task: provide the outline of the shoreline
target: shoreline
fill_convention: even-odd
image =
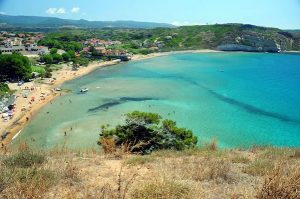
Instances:
[[[6,122],[0,121],[0,136],[5,132],[11,132],[2,142],[6,146],[10,144],[15,138],[21,134],[23,129],[26,127],[30,120],[34,118],[37,113],[46,105],[50,103],[58,97],[65,93],[62,91],[54,91],[54,89],[59,87],[63,84],[67,82],[83,76],[87,75],[100,68],[115,65],[121,62],[117,60],[112,61],[100,62],[92,62],[86,67],[80,67],[77,71],[73,71],[70,66],[66,66],[59,70],[52,73],[52,78],[48,78],[43,81],[45,82],[38,82],[38,79],[33,82],[26,83],[18,88],[17,83],[9,85],[11,89],[16,89],[17,91],[15,95],[17,96],[15,103],[17,108],[14,114],[14,118]],[[145,55],[133,55],[131,61],[140,61],[153,58],[158,57],[176,54],[195,53],[221,53],[225,51],[219,51],[207,49],[201,50],[189,50],[177,51],[161,52],[153,53]],[[35,90],[31,91],[27,98],[23,98],[22,93],[24,91],[24,87],[35,87]],[[43,96],[42,99],[37,100],[31,104],[30,100],[34,95],[34,97],[39,96]],[[50,80],[54,78],[57,80],[53,81]],[[26,110],[22,111],[25,106]]]
[[[49,81],[54,78],[56,79],[55,82],[41,83],[37,83],[38,87],[35,83],[30,82],[18,87],[16,82],[8,86],[12,89],[17,90],[16,94],[16,110],[13,118],[7,122],[0,121],[0,135],[6,132],[10,132],[10,134],[0,143],[4,144],[4,149],[15,139],[19,136],[32,118],[45,106],[50,103],[58,97],[64,94],[63,91],[58,92],[53,90],[59,87],[63,84],[67,82],[86,75],[102,67],[112,66],[121,63],[117,60],[102,62],[95,63],[91,63],[86,67],[81,67],[76,71],[71,70],[73,69],[65,68],[53,72],[52,77],[44,80]],[[161,52],[153,53],[146,55],[133,55],[131,61],[138,61],[164,56],[175,54],[192,53],[208,53],[212,52],[214,53],[223,51],[219,51],[207,49],[200,50],[189,50],[177,51]],[[27,99],[23,98],[22,93],[25,87],[35,87],[35,90],[31,92]],[[46,97],[43,94],[43,99],[32,103],[30,101],[31,97],[41,96],[42,93],[47,93]],[[24,107],[28,107],[28,110],[22,111]]]
[[[6,132],[10,132],[10,134],[1,142],[4,146],[4,150],[6,150],[6,147],[21,134],[23,129],[26,127],[30,120],[34,118],[37,113],[45,106],[50,103],[58,97],[64,94],[63,91],[54,91],[54,89],[59,87],[63,84],[67,82],[86,75],[102,67],[112,66],[121,63],[117,59],[112,61],[100,62],[94,62],[90,63],[87,67],[80,67],[77,71],[73,71],[70,67],[66,66],[59,70],[52,73],[52,78],[45,78],[43,82],[37,82],[40,80],[37,79],[33,82],[26,83],[21,86],[17,86],[17,83],[13,83],[9,84],[9,87],[14,90],[17,90],[15,94],[16,96],[16,102],[15,100],[16,108],[14,113],[14,117],[7,122],[0,120],[0,135]],[[139,61],[153,58],[157,57],[170,55],[174,54],[195,53],[200,53],[221,52],[223,51],[218,51],[206,49],[201,50],[189,50],[177,51],[161,52],[153,53],[145,55],[133,55],[131,61]],[[29,93],[28,98],[24,98],[22,94],[27,86],[35,89]],[[36,97],[36,101],[32,102],[29,100],[33,97]],[[40,96],[40,99],[37,99],[37,96]],[[54,77],[55,81],[51,81]],[[25,111],[21,109],[26,109]]]
[[[55,88],[59,88],[62,84],[88,74],[100,68],[115,65],[121,63],[115,59],[114,61],[100,62],[94,62],[90,63],[87,67],[80,67],[78,71],[74,71],[69,67],[65,66],[63,69],[53,72],[52,78],[47,78],[42,82],[37,82],[38,80],[33,81],[35,82],[28,82],[18,88],[17,83],[13,83],[9,85],[10,88],[17,89],[16,96],[16,102],[15,100],[16,107],[13,118],[7,122],[0,121],[1,126],[0,133],[1,136],[4,132],[11,132],[2,142],[6,146],[10,144],[13,140],[19,136],[32,118],[34,118],[41,108],[50,103],[58,97],[63,95],[65,93],[62,91],[54,91]],[[35,90],[31,91],[27,98],[24,98],[22,95],[26,87],[33,87]],[[31,101],[32,97],[37,99],[33,102]],[[57,80],[51,82],[54,77]]]

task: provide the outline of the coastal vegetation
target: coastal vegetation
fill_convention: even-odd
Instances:
[[[124,50],[134,54],[148,54],[152,52],[165,51],[203,49],[217,49],[219,45],[232,44],[252,47],[259,49],[259,47],[266,51],[276,49],[278,44],[281,50],[300,50],[300,37],[298,33],[286,31],[275,28],[260,27],[251,25],[237,24],[217,24],[215,25],[189,26],[185,26],[173,28],[136,29],[115,29],[111,28],[97,29],[73,29],[63,28],[56,32],[48,34],[40,43],[49,47],[53,47],[68,50],[70,49],[77,50],[81,49],[80,42],[85,40],[88,38],[98,38],[106,40],[116,40],[122,42],[119,44],[110,46],[111,49]],[[77,46],[74,42],[78,42]]]
[[[90,61],[99,60],[121,59],[125,54],[125,60],[129,60],[130,54],[147,54],[157,52],[204,49],[223,50],[233,50],[265,52],[296,51],[300,51],[300,34],[296,31],[286,31],[275,28],[260,27],[251,25],[239,24],[217,24],[213,25],[191,26],[174,27],[170,28],[166,27],[150,29],[131,29],[125,28],[119,29],[115,28],[87,29],[62,28],[54,32],[42,34],[20,33],[21,39],[25,37],[23,43],[33,38],[39,48],[44,50],[39,52],[41,64],[52,65],[63,63],[71,63],[74,70],[76,70],[81,66],[87,66]],[[21,58],[21,56],[14,53],[10,59],[8,55],[1,55],[1,59],[8,59],[0,61],[3,68],[0,73],[0,82],[6,79],[27,80],[30,78],[28,65],[34,66],[28,58]],[[41,70],[41,76],[50,77],[52,69],[50,65]],[[9,73],[6,67],[14,64],[22,70],[11,70]],[[10,39],[8,35],[3,33],[6,39]],[[50,53],[48,54],[48,47]]]
[[[171,120],[165,120],[161,121],[162,118],[159,114],[135,111],[125,115],[125,125],[118,125],[112,129],[108,129],[108,126],[102,126],[102,129],[98,143],[105,149],[103,150],[110,152],[116,150],[111,146],[120,147],[125,147],[129,152],[134,153],[148,154],[156,150],[168,149],[177,150],[181,150],[190,149],[196,147],[197,141],[197,137],[193,135],[192,131],[182,128],[177,127],[175,122]]]
[[[24,142],[19,148],[5,153],[0,152],[0,198],[22,198],[26,199],[49,198],[109,198],[113,199],[124,198],[140,198],[145,199],[156,198],[167,199],[186,198],[190,199],[203,198],[227,198],[240,199],[245,198],[272,199],[276,198],[299,199],[300,179],[300,168],[299,149],[278,148],[268,147],[253,148],[247,151],[236,149],[226,150],[222,149],[212,150],[212,146],[198,147],[181,151],[173,150],[159,150],[147,155],[132,155],[127,153],[113,154],[109,155],[101,150],[79,151],[74,151],[63,148],[59,148],[49,151],[34,151]],[[259,172],[248,173],[247,169],[254,164],[258,165],[254,168]],[[272,163],[267,165],[256,164],[257,161],[268,161]]]
[[[28,58],[17,53],[12,53],[14,54],[4,54],[0,55],[0,81],[11,80],[27,80],[31,78],[31,73],[32,71],[30,62]]]
[[[0,98],[3,94],[4,95],[9,92],[10,92],[10,90],[7,84],[3,83],[0,82]]]

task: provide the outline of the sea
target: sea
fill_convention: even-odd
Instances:
[[[176,121],[178,126],[192,130],[194,134],[198,136],[199,146],[208,143],[214,138],[222,148],[248,148],[256,146],[300,147],[300,54],[244,53],[240,52],[232,53],[222,52],[224,53],[188,53],[168,55],[140,61],[132,61],[99,69],[87,75],[63,84],[62,88],[69,92],[42,108],[13,143],[14,147],[25,140],[32,148],[45,149],[52,149],[56,147],[65,147],[73,149],[87,149],[98,148],[97,143],[102,125],[109,124],[111,128],[124,122],[125,114],[136,110],[157,113],[168,119]],[[80,93],[81,88],[89,88],[87,93]]]

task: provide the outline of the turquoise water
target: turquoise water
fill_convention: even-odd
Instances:
[[[300,55],[290,54],[223,53],[204,53],[202,54],[180,54],[160,57],[142,61],[128,63],[100,69],[91,74],[67,83],[62,87],[72,91],[56,100],[41,110],[15,142],[26,140],[36,148],[50,148],[63,145],[73,148],[88,148],[95,147],[101,124],[108,124],[114,125],[122,122],[124,113],[136,110],[155,112],[162,114],[165,118],[169,118],[177,121],[178,125],[193,130],[202,143],[216,137],[222,147],[248,147],[254,145],[267,145],[300,147]],[[89,88],[89,93],[81,94],[78,90],[85,87]],[[66,130],[68,136],[63,136]]]

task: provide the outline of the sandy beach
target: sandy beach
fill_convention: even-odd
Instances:
[[[5,145],[9,144],[16,135],[21,133],[21,131],[26,125],[42,107],[51,102],[57,97],[65,93],[62,91],[55,91],[55,88],[59,88],[64,83],[87,74],[101,67],[103,67],[118,64],[120,61],[109,61],[105,62],[94,62],[90,63],[87,67],[80,67],[80,69],[76,71],[73,71],[71,66],[65,66],[60,70],[52,72],[52,78],[45,78],[44,80],[36,79],[35,81],[31,82],[24,83],[22,86],[18,86],[17,83],[10,83],[9,86],[11,90],[16,90],[16,94],[15,109],[13,118],[5,122],[1,118],[0,125],[0,132],[1,136],[4,132],[10,132],[10,134],[1,142]],[[29,95],[24,99],[24,93]]]
[[[87,67],[80,67],[77,71],[73,71],[71,66],[66,65],[60,70],[52,72],[52,78],[47,78],[43,80],[37,79],[35,81],[26,83],[21,86],[18,86],[17,83],[13,83],[9,84],[10,89],[15,90],[16,99],[15,104],[16,104],[13,118],[6,122],[4,122],[1,118],[0,123],[0,136],[5,132],[11,132],[2,142],[3,145],[6,146],[22,132],[22,130],[27,124],[36,114],[41,108],[47,104],[52,102],[55,98],[64,94],[64,91],[55,91],[55,88],[59,88],[63,83],[88,74],[97,69],[103,67],[118,64],[120,61],[114,60],[115,61],[99,62],[94,62],[90,63]],[[146,55],[134,55],[132,58],[133,61],[143,60],[166,55],[184,53],[196,53],[219,52],[212,50],[191,50],[187,51],[180,51],[168,52],[154,53]],[[28,93],[27,98],[24,98],[24,92]]]

